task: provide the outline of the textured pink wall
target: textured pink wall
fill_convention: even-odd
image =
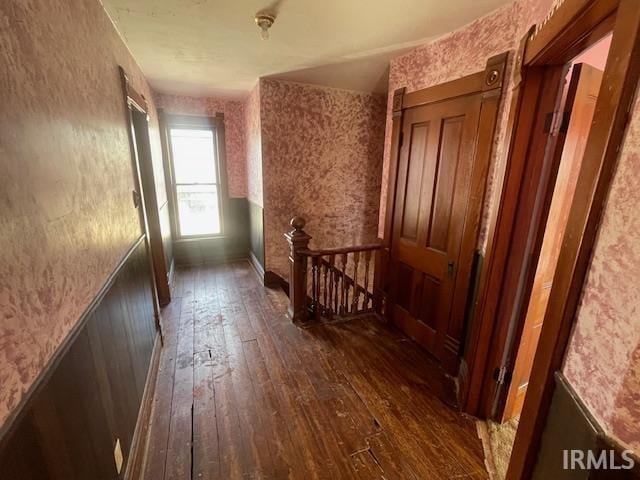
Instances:
[[[618,438],[640,452],[640,290],[640,174],[640,100],[636,100],[633,112],[607,202],[584,289],[575,327],[563,370],[574,388],[600,421],[609,426]]]
[[[300,215],[308,220],[306,231],[313,236],[312,245],[319,247],[345,246],[375,240],[377,227],[384,134],[385,99],[379,96],[350,91],[270,80],[260,80],[263,164],[266,268],[287,278],[289,269],[287,261],[288,249],[282,234],[290,228],[288,222],[293,215]]]
[[[0,104],[3,110],[0,119],[0,290],[0,424],[16,407],[21,399],[140,232],[136,213],[131,200],[132,180],[131,159],[122,89],[117,66],[121,65],[128,71],[135,86],[150,100],[150,90],[99,2],[79,0],[24,0],[0,2],[0,64]],[[155,165],[162,172],[158,130],[155,111],[151,108],[151,136]],[[158,193],[162,205],[166,197],[161,176],[158,180]]]
[[[222,100],[208,97],[194,97],[156,93],[154,97],[157,108],[162,108],[168,113],[188,115],[213,116],[217,113],[224,113],[225,135],[225,149],[229,197],[247,197],[247,179],[245,155],[245,140],[243,103],[239,101]]]
[[[262,144],[261,121],[260,90],[259,82],[250,93],[244,103],[245,156],[246,159],[248,199],[257,205],[263,207],[263,188],[262,165]]]
[[[386,205],[390,151],[391,109],[393,92],[399,88],[406,87],[409,92],[432,86],[483,70],[489,57],[507,51],[514,51],[519,44],[520,39],[529,28],[546,14],[552,0],[519,0],[496,10],[453,32],[428,43],[392,60],[390,65],[389,88],[381,205]],[[494,192],[495,168],[506,159],[506,143],[505,138],[508,116],[507,110],[512,98],[512,84],[508,82],[501,105],[497,123],[496,140],[489,174],[483,220],[478,244],[481,249],[485,249],[487,220],[494,206],[498,192]],[[384,224],[385,211],[381,208],[379,227],[380,235]],[[508,79],[512,69],[509,68],[507,74]],[[513,54],[510,59],[510,63],[514,60]]]
[[[516,41],[521,11],[515,4],[509,4],[477,20],[458,30],[392,60],[390,66],[389,91],[381,204],[386,206],[390,152],[391,110],[393,91],[405,86],[409,92],[425,88],[462,77],[484,69],[488,58],[499,53],[514,49]],[[485,206],[483,212],[484,218],[479,244],[484,250],[485,242],[486,219],[492,207],[494,194],[493,184],[495,165],[504,158],[504,140],[507,118],[505,105],[509,105],[511,96],[510,88],[506,88],[497,125],[496,145],[491,163],[492,167],[489,176]],[[381,235],[384,223],[385,211],[381,209],[379,229]]]

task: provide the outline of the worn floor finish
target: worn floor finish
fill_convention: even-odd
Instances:
[[[402,335],[371,318],[304,329],[295,328],[285,317],[286,295],[263,288],[247,262],[177,270],[172,304],[164,312],[166,343],[161,359],[144,480],[222,479],[353,479],[486,479],[481,444],[472,421],[463,417],[437,398],[445,393],[428,357]]]

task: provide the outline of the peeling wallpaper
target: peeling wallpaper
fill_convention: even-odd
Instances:
[[[640,99],[637,99],[609,194],[578,312],[576,324],[565,361],[564,372],[574,388],[599,420],[609,426],[619,439],[632,446],[638,453],[640,446],[640,290],[640,182]]]
[[[245,156],[245,129],[243,103],[239,101],[222,100],[208,97],[195,97],[155,93],[155,99],[156,107],[164,109],[169,114],[213,116],[217,113],[224,113],[226,166],[228,183],[229,197],[247,197],[247,176]]]
[[[258,83],[250,93],[244,103],[245,156],[246,160],[247,182],[247,196],[250,201],[261,207],[263,206],[263,187],[262,164],[262,144],[261,121],[260,94],[260,84]]]
[[[99,2],[78,0],[22,0],[0,2],[0,103],[2,110],[0,117],[0,385],[0,424],[18,406],[23,396],[141,231],[131,199],[133,181],[125,109],[118,65],[126,69],[134,86],[150,100],[151,91]],[[150,109],[150,129],[155,170],[162,171],[159,135],[155,111]],[[161,175],[157,187],[161,205],[167,201]]]
[[[370,242],[376,239],[384,136],[385,99],[380,96],[351,91],[263,79],[260,84],[265,233],[266,268],[288,279],[288,248],[283,234],[290,229],[288,221],[296,214],[308,220],[306,231],[313,237],[312,246],[322,248]]]

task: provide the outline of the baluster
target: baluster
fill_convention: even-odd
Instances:
[[[312,257],[312,269],[311,273],[312,277],[312,312],[317,321],[319,317],[319,288],[318,261],[318,257]]]
[[[348,295],[348,288],[346,274],[347,258],[347,254],[345,253],[341,255],[341,269],[342,287],[342,291],[340,309],[340,314],[344,315],[344,314],[348,313],[347,307]]]
[[[358,287],[358,269],[360,252],[356,251],[353,254],[354,264],[353,287],[353,293],[351,307],[351,313],[356,313],[358,310],[359,297],[360,293]]]
[[[330,312],[331,317],[336,311],[334,306],[335,300],[335,277],[334,273],[335,255],[330,255],[329,260],[329,297],[330,295],[329,301],[327,305]]]
[[[328,271],[327,260],[321,257],[321,266],[323,274],[323,300],[322,311],[323,315],[327,315],[327,286],[328,278],[327,280]]]
[[[368,287],[369,281],[369,272],[371,257],[371,250],[367,250],[365,253],[365,266],[364,289],[364,304],[363,309],[369,309],[369,297],[370,299]]]
[[[341,290],[340,285],[340,273],[338,268],[334,265],[334,289],[335,287],[334,296],[334,314],[337,315],[339,314],[339,299],[340,301],[339,295]]]

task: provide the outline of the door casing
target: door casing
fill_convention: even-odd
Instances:
[[[521,333],[523,318],[513,315],[514,309],[503,308],[503,301],[513,303],[515,285],[506,281],[508,270],[520,274],[528,269],[529,259],[510,255],[515,231],[529,231],[531,218],[518,214],[518,199],[525,195],[549,195],[549,182],[540,182],[525,176],[525,164],[541,160],[548,139],[534,139],[536,115],[542,107],[552,111],[563,65],[611,31],[613,36],[601,88],[607,95],[599,95],[569,216],[529,385],[507,475],[508,479],[530,478],[536,459],[554,388],[554,373],[561,368],[599,225],[640,74],[640,11],[635,0],[565,0],[541,26],[532,28],[522,40],[516,61],[513,85],[513,101],[509,115],[509,156],[498,179],[501,199],[489,222],[489,239],[475,315],[470,328],[469,347],[462,362],[469,370],[468,378],[461,375],[461,403],[465,412],[482,417],[490,416],[495,382],[493,375]],[[558,78],[553,95],[545,96],[544,86],[552,84]],[[533,222],[545,222],[547,212],[543,212]],[[544,228],[535,228],[536,235],[544,235]],[[531,282],[523,293],[529,295]],[[533,265],[538,260],[534,248]]]

